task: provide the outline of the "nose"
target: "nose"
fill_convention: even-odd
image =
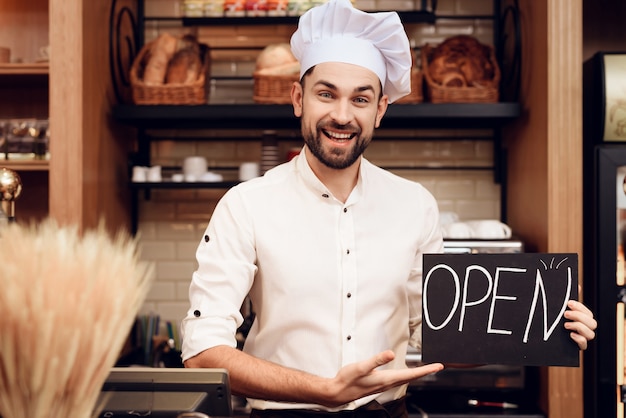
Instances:
[[[343,100],[338,100],[334,103],[334,107],[330,113],[330,117],[339,125],[345,125],[349,123],[353,120],[353,114],[351,104],[349,100],[345,100],[341,99]]]

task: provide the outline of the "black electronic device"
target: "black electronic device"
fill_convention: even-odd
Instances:
[[[232,416],[232,404],[228,372],[224,369],[197,369],[126,367],[113,367],[104,384],[97,403],[97,416],[105,418],[136,416],[146,416],[166,418],[174,418],[185,412],[198,412],[214,417]]]

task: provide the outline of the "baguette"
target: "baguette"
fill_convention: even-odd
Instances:
[[[167,33],[162,33],[154,42],[148,54],[147,60],[143,76],[143,80],[146,85],[159,85],[164,83],[166,73],[169,61],[175,54],[179,39]]]

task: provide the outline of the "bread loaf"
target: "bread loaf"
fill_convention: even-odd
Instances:
[[[202,58],[200,50],[200,46],[195,37],[191,35],[186,35],[177,41],[177,51],[171,59],[168,64],[165,80],[165,84],[189,84],[197,80],[202,70]]]
[[[286,43],[280,43],[276,44],[271,44],[265,47],[258,56],[256,62],[256,71],[260,70],[283,66],[284,65],[297,63],[297,60],[291,51],[290,45]]]
[[[147,59],[143,75],[143,80],[146,85],[158,85],[164,83],[166,73],[169,61],[175,54],[179,39],[167,33],[161,33],[154,42],[149,52],[146,57]]]
[[[300,70],[300,65],[297,61],[293,63],[289,63],[281,65],[263,69],[256,71],[257,74],[262,75],[286,75],[299,74]]]
[[[477,39],[466,35],[460,35],[447,39],[434,49],[430,58],[428,66],[429,75],[436,83],[450,87],[479,86],[488,86],[494,77],[494,68],[491,60],[489,47],[480,43]]]
[[[170,61],[168,65],[165,80],[165,84],[189,84],[198,79],[202,66],[201,60],[197,49],[191,48],[185,48],[178,51]]]

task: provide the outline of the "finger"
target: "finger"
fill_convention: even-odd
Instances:
[[[358,369],[361,375],[369,374],[370,373],[377,368],[390,362],[395,358],[395,353],[391,350],[385,350],[368,359],[364,360],[358,364]]]
[[[428,364],[420,366],[414,368],[415,371],[421,375],[418,377],[423,377],[431,374],[436,373],[444,369],[444,365],[441,363],[430,363],[432,364]]]
[[[575,300],[569,300],[568,303],[568,308],[574,311],[577,311],[582,312],[592,317],[593,317],[593,313],[592,312],[587,306],[580,302]]]
[[[570,336],[574,342],[578,345],[580,350],[586,350],[588,345],[588,340],[579,334],[578,334],[574,332],[570,333]]]
[[[592,340],[595,336],[595,332],[591,329],[581,322],[568,322],[564,325],[567,330],[569,330],[579,335],[587,341]]]
[[[593,331],[597,328],[597,322],[592,315],[579,311],[572,310],[564,312],[564,317],[568,320],[574,322],[579,322],[583,324],[588,328]]]
[[[441,371],[445,366],[441,363],[433,363],[424,365],[416,367],[397,370],[398,369],[390,370],[384,370],[378,371],[371,377],[380,383],[385,381],[385,387],[387,388],[410,382],[414,380],[419,379],[431,374]]]

